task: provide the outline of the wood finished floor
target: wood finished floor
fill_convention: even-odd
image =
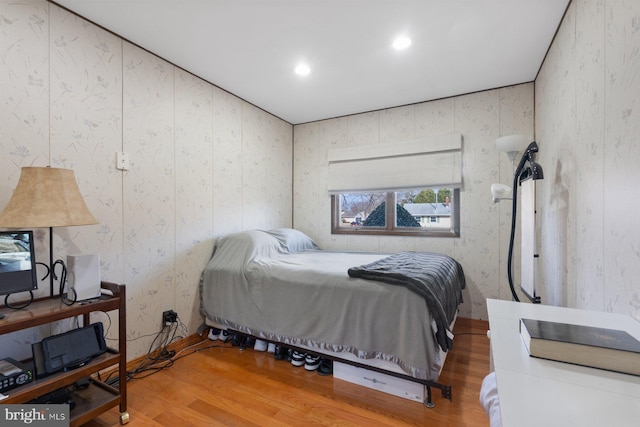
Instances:
[[[435,408],[429,409],[422,404],[358,386],[329,376],[325,377],[294,367],[288,362],[275,360],[272,354],[248,349],[243,351],[218,341],[217,347],[207,349],[180,359],[170,368],[143,379],[128,382],[130,426],[302,426],[411,426],[416,425],[485,427],[490,424],[479,403],[479,392],[482,380],[489,371],[489,340],[486,336],[488,322],[459,318],[455,328],[455,346],[448,356],[440,379],[441,383],[453,385],[453,402],[443,399],[437,389],[433,389]],[[119,412],[115,408],[85,425],[90,427],[119,425]]]

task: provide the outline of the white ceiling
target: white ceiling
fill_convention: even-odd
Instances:
[[[430,100],[533,81],[570,0],[55,0],[58,4],[72,11],[178,66],[293,124],[301,123]],[[394,38],[403,33],[414,41],[406,51],[395,51],[391,46]],[[311,68],[311,73],[303,78],[292,71],[299,61],[305,61]]]

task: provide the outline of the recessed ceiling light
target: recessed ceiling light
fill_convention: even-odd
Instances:
[[[393,47],[397,50],[402,50],[408,48],[411,44],[412,43],[411,39],[405,36],[400,36],[395,39],[393,43]]]
[[[311,70],[310,69],[306,64],[299,64],[294,68],[295,73],[301,76],[305,76],[309,74]]]

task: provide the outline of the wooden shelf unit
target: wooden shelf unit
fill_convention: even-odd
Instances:
[[[0,335],[6,334],[72,317],[82,316],[83,325],[89,325],[91,312],[101,312],[118,311],[118,349],[109,348],[107,352],[96,357],[83,366],[69,371],[56,373],[40,379],[35,378],[29,383],[6,392],[8,397],[0,402],[2,404],[11,404],[24,403],[65,386],[73,384],[80,379],[88,377],[107,368],[118,365],[119,385],[118,390],[91,377],[89,387],[76,391],[72,395],[76,406],[70,413],[71,418],[70,426],[78,426],[119,404],[120,424],[126,424],[130,418],[127,410],[126,387],[127,382],[126,365],[126,297],[125,286],[102,281],[101,287],[111,292],[112,296],[103,295],[100,299],[77,302],[70,306],[66,305],[58,298],[45,298],[36,300],[24,309],[14,310],[4,307],[0,309],[5,318],[0,320]]]

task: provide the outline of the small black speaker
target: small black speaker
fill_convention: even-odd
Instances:
[[[42,378],[48,375],[45,368],[44,361],[44,357],[42,347],[42,342],[37,342],[32,344],[32,351],[35,376],[38,379]]]

